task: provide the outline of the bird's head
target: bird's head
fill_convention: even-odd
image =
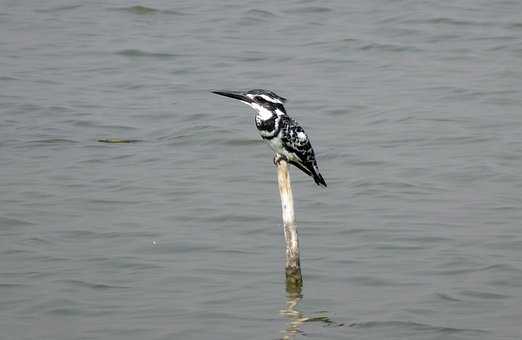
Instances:
[[[286,102],[286,98],[279,96],[270,90],[256,89],[245,91],[212,91],[213,93],[224,96],[236,99],[252,107],[257,113],[263,117],[270,117],[274,114],[279,115],[287,114],[282,103]]]

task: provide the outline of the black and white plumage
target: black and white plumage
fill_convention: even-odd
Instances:
[[[328,186],[320,173],[312,146],[308,137],[304,130],[297,122],[287,115],[283,103],[286,102],[286,98],[281,97],[269,90],[257,89],[242,92],[236,91],[212,91],[213,93],[236,99],[252,107],[256,112],[255,121],[258,131],[261,136],[270,146],[276,154],[274,161],[275,163],[280,157],[284,159],[301,170],[308,175],[313,177],[316,184],[325,186]]]

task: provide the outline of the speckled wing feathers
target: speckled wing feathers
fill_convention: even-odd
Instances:
[[[312,146],[309,139],[304,130],[297,122],[288,116],[281,116],[281,140],[286,150],[296,156],[297,159],[290,159],[290,164],[291,163],[299,168],[304,172],[313,177],[315,182],[319,185],[327,186],[325,181],[319,171]]]

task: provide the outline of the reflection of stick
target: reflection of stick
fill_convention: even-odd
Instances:
[[[301,332],[300,328],[303,323],[303,313],[295,309],[295,308],[301,300],[301,294],[289,294],[288,297],[286,309],[280,311],[280,313],[288,318],[289,322],[287,325],[286,330],[281,333],[285,333],[284,334],[281,340],[289,340],[294,339]]]
[[[289,293],[287,298],[287,302],[286,309],[280,311],[280,314],[288,318],[288,323],[285,330],[281,332],[284,334],[281,340],[292,340],[296,339],[296,336],[303,333],[302,327],[304,323],[311,322],[320,322],[327,326],[335,325],[336,326],[343,326],[343,324],[336,324],[327,316],[325,311],[321,312],[322,314],[314,316],[307,316],[296,308],[303,296],[299,293]]]
[[[293,197],[289,173],[288,170],[288,163],[283,159],[279,159],[277,163],[277,167],[278,183],[282,206],[282,212],[284,235],[286,243],[286,277],[287,287],[301,288],[302,280],[300,265],[299,248],[299,244],[295,220],[294,210]]]

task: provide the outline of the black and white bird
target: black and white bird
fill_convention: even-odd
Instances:
[[[238,91],[211,91],[216,94],[236,99],[252,107],[256,112],[255,123],[260,135],[269,145],[275,153],[274,163],[277,163],[280,159],[284,159],[289,163],[295,166],[314,179],[315,183],[318,185],[328,186],[320,173],[312,146],[309,139],[304,130],[297,122],[288,116],[283,105],[286,99],[268,90],[258,89],[254,89],[242,92]]]

